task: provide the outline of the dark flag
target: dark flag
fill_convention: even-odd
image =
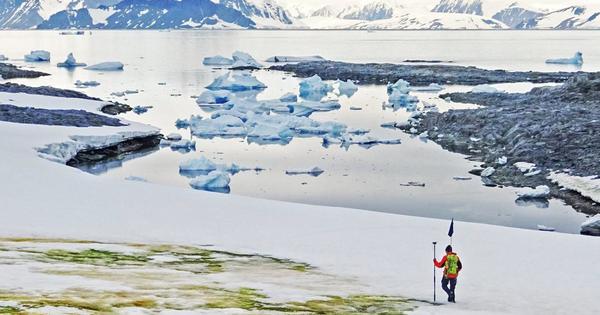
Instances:
[[[454,232],[453,221],[453,217],[449,228],[448,235],[450,237],[452,237]]]

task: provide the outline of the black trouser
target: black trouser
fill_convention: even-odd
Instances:
[[[455,288],[457,283],[457,279],[456,278],[452,279],[449,279],[444,276],[442,279],[441,284],[442,284],[442,288],[448,295],[448,297],[453,299],[455,296]],[[450,287],[448,287],[448,284],[450,284]]]

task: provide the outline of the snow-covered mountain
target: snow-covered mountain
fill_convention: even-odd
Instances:
[[[49,29],[80,28],[124,29],[197,28],[226,28],[243,29],[266,28],[333,29],[547,29],[585,29],[600,28],[600,0],[0,0],[0,29],[26,29],[30,28]]]

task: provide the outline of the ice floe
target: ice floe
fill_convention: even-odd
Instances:
[[[348,97],[352,97],[358,90],[358,86],[351,80],[344,81],[338,80],[334,82],[337,87],[338,93],[338,95],[344,95]]]
[[[518,197],[521,198],[546,198],[548,197],[550,193],[550,189],[548,186],[544,185],[540,185],[535,188],[535,189],[527,187],[519,189],[517,192]]]
[[[273,56],[267,59],[266,62],[276,63],[283,62],[306,62],[323,61],[327,59],[317,55],[314,56]]]
[[[484,84],[482,85],[478,85],[474,87],[471,91],[473,93],[504,93],[504,91],[502,90],[500,90],[490,85]]]
[[[298,101],[298,97],[296,94],[292,93],[287,93],[283,95],[278,99],[282,102],[292,102],[294,103]]]
[[[548,59],[545,62],[549,64],[563,64],[582,65],[583,63],[583,56],[581,52],[576,52],[574,56],[570,58],[566,58]]]
[[[89,66],[84,69],[90,70],[99,71],[119,71],[124,69],[124,64],[120,62],[116,61],[113,61],[109,62],[104,62]]]
[[[88,65],[84,63],[78,63],[75,58],[74,59],[73,53],[69,53],[66,60],[64,62],[60,63],[57,64],[57,67],[72,68],[79,67],[83,67]]]
[[[51,57],[50,52],[43,50],[34,50],[24,56],[25,61],[30,62],[49,62]]]
[[[257,79],[249,72],[245,71],[239,72],[229,72],[216,78],[211,84],[206,87],[211,90],[222,90],[239,91],[254,90],[258,90],[266,88],[266,85],[261,82]]]
[[[400,79],[398,81],[392,84],[390,82],[387,86],[388,99],[389,103],[394,106],[405,107],[414,106],[418,102],[418,98],[414,96],[409,94],[411,90],[410,85],[407,81]]]
[[[196,103],[201,106],[208,105],[224,104],[228,102],[231,97],[231,93],[226,90],[206,90],[196,99]]]
[[[139,106],[135,106],[132,111],[137,114],[139,115],[145,113],[150,109],[154,107],[152,106],[145,106],[137,105]]]
[[[233,59],[228,58],[218,55],[217,56],[205,57],[203,60],[203,65],[212,66],[229,66],[234,64],[234,63]]]
[[[185,139],[184,139],[181,140],[168,143],[172,149],[195,150],[196,143],[197,142]]]
[[[308,175],[316,177],[324,173],[324,172],[325,171],[318,167],[314,167],[314,168],[307,170],[287,170],[284,172],[288,175]]]
[[[411,92],[412,91],[425,92],[436,92],[444,90],[444,88],[443,86],[436,83],[432,83],[427,86],[414,87],[410,87]]]
[[[201,158],[192,159],[181,162],[179,166],[180,171],[204,171],[209,172],[217,169],[217,164],[211,161],[205,157],[199,157]]]
[[[167,141],[168,140],[174,141],[178,141],[182,139],[182,135],[178,133],[171,133],[166,136]]]
[[[145,178],[137,176],[129,176],[125,177],[125,180],[131,181],[142,182],[148,182]]]

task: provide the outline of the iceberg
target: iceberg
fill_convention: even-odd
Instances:
[[[205,157],[199,157],[201,158],[187,160],[181,163],[180,163],[179,167],[180,171],[203,171],[208,172],[213,171],[217,169],[217,165],[216,164]]]
[[[217,91],[210,90],[206,90],[196,99],[196,103],[201,106],[206,105],[211,105],[224,104],[229,101],[231,97],[231,93],[226,90],[215,90]]]
[[[233,59],[233,63],[231,66],[232,69],[259,69],[263,67],[264,66],[257,61],[250,55],[244,52],[238,51],[237,51],[232,54]]]
[[[566,58],[548,59],[544,63],[551,64],[565,64],[578,65],[582,65],[583,63],[583,56],[581,52],[576,52],[574,56],[570,58]]]
[[[135,113],[139,115],[145,113],[150,109],[154,107],[150,106],[135,106],[132,111]]]
[[[444,88],[443,86],[436,83],[432,83],[427,86],[417,87],[410,87],[411,91],[428,92],[436,92],[444,90]]]
[[[411,90],[410,85],[407,81],[400,79],[396,83],[387,85],[388,100],[392,105],[396,106],[405,107],[413,105],[418,102],[418,98],[409,94]]]
[[[225,172],[216,170],[211,172],[207,175],[197,177],[190,181],[190,186],[195,189],[213,191],[211,190],[221,191],[229,188],[230,180],[229,174]]]
[[[203,60],[203,65],[212,66],[227,66],[232,65],[234,64],[234,60],[218,55],[217,56],[207,57],[206,56]]]
[[[291,62],[308,62],[323,61],[327,59],[317,55],[314,56],[273,56],[267,59],[266,62],[276,63]]]
[[[288,175],[300,175],[304,174],[316,177],[322,174],[325,171],[317,167],[315,167],[309,170],[287,170],[284,172]]]
[[[287,93],[285,94],[278,99],[282,102],[290,102],[294,103],[298,101],[298,97],[296,94],[292,93]]]
[[[237,91],[258,90],[266,88],[266,85],[259,81],[253,76],[249,72],[243,71],[245,72],[229,72],[223,75],[216,78],[211,84],[206,87],[211,90],[224,90]]]
[[[193,150],[195,149],[196,143],[195,141],[191,141],[186,139],[183,139],[178,141],[170,143],[170,147],[173,149]]]
[[[545,185],[540,185],[542,186],[538,186],[534,189],[528,187],[520,189],[517,193],[518,197],[521,198],[546,198],[548,197],[550,193],[550,189],[549,187]]]
[[[36,50],[29,52],[31,53],[24,56],[26,62],[49,62],[50,60],[50,54],[48,51],[40,50]]]
[[[504,91],[502,90],[500,90],[492,86],[485,84],[481,85],[478,85],[474,87],[471,91],[473,93],[504,93]]]
[[[75,86],[79,88],[83,88],[99,86],[100,84],[99,82],[95,81],[82,81],[78,80],[75,82]]]
[[[223,115],[214,119],[210,119],[191,121],[189,126],[192,133],[193,134],[199,137],[211,138],[217,136],[233,137],[244,136],[248,133],[243,121],[238,117],[230,115]]]
[[[338,95],[344,95],[348,97],[352,97],[357,91],[358,90],[358,86],[351,80],[344,81],[338,80],[334,83],[336,83],[338,90]]]
[[[85,68],[86,70],[103,71],[119,71],[124,69],[124,67],[123,63],[119,62],[105,62],[93,65],[92,65]]]
[[[315,74],[314,76],[304,79],[300,82],[299,87],[300,96],[303,98],[318,101],[320,100],[329,93],[333,91],[333,87],[329,84],[323,81],[319,76]]]
[[[74,59],[73,53],[69,53],[66,60],[64,62],[60,63],[57,64],[57,67],[72,68],[86,66],[88,66],[84,63],[77,63],[75,57]]]

